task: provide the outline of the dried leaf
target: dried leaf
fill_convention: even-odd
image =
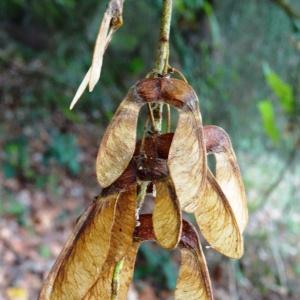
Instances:
[[[185,299],[194,300],[212,300],[213,296],[209,273],[206,262],[199,239],[196,231],[190,223],[184,221],[183,226],[183,233],[180,245],[181,251],[181,265],[176,285],[175,296],[175,300],[187,300]]]
[[[93,58],[91,66],[86,74],[77,91],[70,105],[70,109],[72,109],[82,95],[88,84],[89,86],[89,91],[92,91],[99,80],[101,72],[103,60],[103,56],[112,38],[113,33],[122,25],[122,19],[123,5],[125,0],[110,0],[110,1],[104,14],[99,30],[96,40],[93,54]]]
[[[90,76],[91,68],[89,68],[89,69],[81,83],[78,88],[72,101],[70,105],[70,110],[72,110],[84,92],[88,84]]]
[[[123,193],[121,193],[118,199],[115,216],[115,221],[111,233],[111,239],[109,253],[103,266],[101,274],[94,284],[87,293],[84,299],[110,299],[113,291],[113,277],[115,268],[119,261],[124,260],[121,270],[121,274],[117,277],[124,282],[125,278],[121,277],[125,271],[125,268],[130,269],[132,258],[128,258],[128,249],[132,249],[133,239],[133,234],[136,224],[136,186],[133,186]],[[129,273],[126,277],[130,277]]]
[[[155,183],[156,191],[155,203],[153,211],[153,227],[157,243],[164,248],[169,249],[176,247],[179,241],[181,234],[182,225],[181,218],[182,220],[181,212],[175,191],[172,183],[169,178],[169,180],[159,181]]]
[[[111,20],[112,16],[111,12],[108,8],[105,13],[100,26],[98,35],[96,41],[93,56],[89,81],[89,91],[91,92],[94,88],[100,77],[100,75],[102,67],[103,57],[107,43],[107,38]]]
[[[216,159],[216,179],[223,192],[227,198],[236,218],[238,224],[241,232],[243,232],[248,221],[248,212],[246,195],[237,160],[228,135],[222,128],[215,126],[204,126],[204,134],[208,152],[214,154]]]
[[[102,197],[94,202],[81,217],[76,225],[75,229],[58,258],[43,286],[40,296],[40,300],[78,299],[82,299],[88,290],[93,284],[99,275],[103,264],[107,256],[109,250],[111,230],[113,224],[116,205],[118,194],[114,194]]]
[[[203,235],[209,244],[217,251],[227,256],[234,258],[240,258],[243,254],[243,240],[234,214],[229,204],[227,199],[212,173],[208,170],[207,177],[207,182],[204,194],[199,200],[199,206],[195,212],[195,217],[198,224]]]
[[[106,187],[112,184],[124,171],[127,167],[134,153],[136,142],[136,131],[138,116],[141,104],[137,103],[132,100],[131,91],[120,105],[105,133],[102,139],[97,157],[96,168],[97,177],[99,182],[102,187]]]

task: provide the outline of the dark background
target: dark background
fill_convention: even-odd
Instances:
[[[68,107],[77,87],[91,63],[92,50],[106,1],[86,0],[0,0],[0,246],[0,299],[36,299],[43,278],[49,270],[82,210],[99,191],[94,172],[95,159],[101,136],[118,104],[135,81],[143,77],[153,67],[158,35],[161,0],[126,0],[124,11],[124,26],[117,32],[104,58],[101,80],[92,94],[86,92],[73,112]],[[217,299],[299,299],[300,289],[300,200],[299,140],[300,50],[300,2],[290,0],[291,11],[277,1],[236,1],[174,0],[174,11],[171,34],[171,64],[181,70],[199,95],[204,123],[222,126],[230,135],[239,160],[249,199],[250,219],[245,235],[245,254],[240,261],[229,260],[210,249],[205,249]],[[163,251],[146,243],[140,250],[130,300],[138,292],[140,299],[171,299],[177,276],[178,254]]]

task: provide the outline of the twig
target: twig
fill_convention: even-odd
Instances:
[[[161,19],[160,34],[155,65],[153,72],[162,76],[167,74],[169,65],[168,63],[169,59],[169,40],[171,21],[172,14],[173,0],[163,0],[162,16]],[[161,132],[162,128],[162,120],[163,104],[155,104],[151,106],[155,120],[155,124],[154,122],[156,132]]]
[[[118,296],[119,287],[120,283],[120,274],[122,270],[124,262],[124,258],[121,259],[121,260],[116,263],[114,270],[112,284],[112,293],[111,300],[117,300]]]

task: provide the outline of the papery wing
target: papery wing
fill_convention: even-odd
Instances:
[[[207,147],[207,151],[214,154],[216,159],[216,179],[227,199],[234,213],[241,232],[243,232],[248,221],[248,212],[246,195],[237,160],[229,137],[225,131],[221,128],[216,126],[204,126],[204,136]]]
[[[152,220],[153,220],[153,228],[157,243],[161,245],[163,248],[170,249],[174,248],[178,244],[181,234],[182,224],[181,219],[182,219],[180,207],[177,198],[174,188],[173,184],[170,179],[162,181],[155,182],[156,194]]]
[[[128,95],[120,105],[105,133],[102,139],[98,153],[96,164],[96,170],[98,181],[102,187],[106,187],[110,185],[121,175],[128,165],[134,153],[136,141],[136,130],[139,112],[141,105],[132,100],[130,91]]]
[[[110,242],[111,231],[114,220],[115,210],[118,194],[114,194],[101,198],[95,201],[81,217],[76,225],[75,229],[71,236],[67,242],[47,278],[42,289],[39,300],[81,299],[82,299],[99,275],[101,271],[102,266],[106,259],[108,253]]]
[[[212,247],[219,252],[227,256],[234,258],[240,258],[243,254],[243,240],[234,214],[230,206],[226,197],[222,191],[213,175],[209,170],[207,175],[207,183],[204,194],[199,198],[199,206],[195,212],[195,218],[203,236]]]
[[[182,238],[180,243],[181,255],[181,264],[177,281],[176,285],[175,296],[175,300],[212,300],[213,298],[212,290],[209,273],[206,262],[199,239],[197,233],[193,227],[188,223],[185,220],[183,224],[183,229]]]
[[[196,111],[179,111],[179,119],[169,152],[168,160],[168,164],[172,180],[173,180],[177,196],[179,200],[182,209],[188,212],[193,212],[198,205],[197,201],[202,191],[204,190],[206,174],[206,156],[204,143],[203,139],[200,113]]]
[[[111,239],[109,253],[103,267],[99,277],[87,293],[84,299],[110,299],[113,294],[118,294],[118,299],[125,299],[127,294],[126,286],[128,288],[129,284],[128,281],[131,280],[133,271],[136,253],[138,246],[133,243],[133,234],[136,224],[136,187],[132,186],[130,189],[120,194],[116,208],[115,221],[111,233]],[[117,269],[117,275],[115,274]]]

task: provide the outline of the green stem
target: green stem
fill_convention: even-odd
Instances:
[[[121,260],[117,262],[114,269],[112,285],[112,291],[111,300],[115,300],[118,298],[118,294],[120,282],[120,274],[122,270],[124,262],[124,258],[121,259]]]

